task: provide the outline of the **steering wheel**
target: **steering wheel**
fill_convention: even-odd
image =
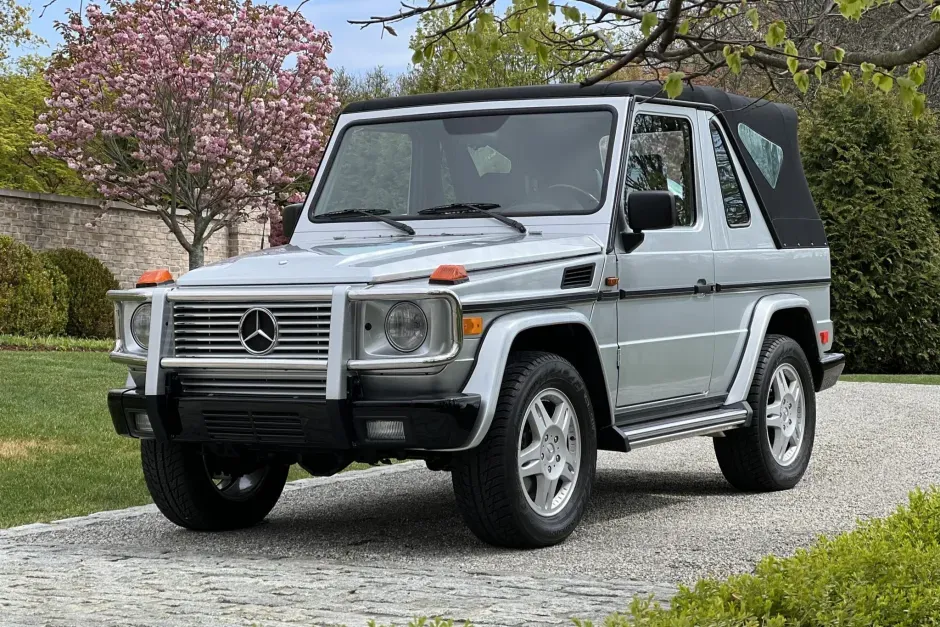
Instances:
[[[589,199],[589,204],[579,203],[586,209],[592,206],[596,206],[600,201],[592,194],[576,186],[568,184],[552,184],[544,190],[547,192],[557,188],[563,189],[575,192],[583,197]]]

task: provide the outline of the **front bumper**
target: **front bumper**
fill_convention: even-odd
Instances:
[[[267,397],[180,397],[170,394],[150,398],[135,388],[109,391],[108,402],[114,428],[119,435],[170,441],[242,445],[258,449],[277,451],[330,450],[446,450],[458,448],[467,443],[480,412],[481,400],[479,395],[458,394],[398,400],[357,399],[348,401],[317,399],[274,399]],[[370,423],[400,423],[400,427],[377,437],[381,430],[370,430]],[[147,415],[150,430],[140,429],[142,413]]]
[[[822,356],[820,362],[822,373],[820,384],[817,391],[822,391],[832,387],[836,384],[844,369],[845,365],[845,355],[840,353],[827,353]]]

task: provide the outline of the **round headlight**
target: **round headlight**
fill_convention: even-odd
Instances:
[[[134,341],[144,349],[148,349],[151,317],[151,304],[147,303],[139,306],[132,314],[130,323],[131,331]]]
[[[428,332],[428,322],[424,311],[417,305],[411,302],[405,301],[398,303],[391,307],[387,315],[385,326],[386,336],[390,344],[400,352],[409,353],[419,348],[425,342]]]

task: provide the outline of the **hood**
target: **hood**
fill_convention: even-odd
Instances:
[[[513,266],[594,254],[602,251],[603,247],[595,238],[586,235],[536,234],[520,234],[509,236],[481,235],[443,238],[437,237],[418,237],[403,239],[386,239],[370,238],[339,240],[332,244],[303,247],[290,245],[262,250],[205,266],[185,274],[176,282],[180,287],[314,284],[377,283],[426,277],[441,264],[457,264],[465,266],[468,272],[498,267]]]

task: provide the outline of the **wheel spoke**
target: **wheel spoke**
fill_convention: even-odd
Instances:
[[[794,404],[796,405],[800,402],[802,391],[802,387],[800,383],[799,379],[795,380],[790,389],[790,393],[793,399]]]
[[[573,469],[567,462],[563,462],[563,466],[562,473],[560,478],[562,479],[564,484],[569,484],[573,482],[575,474]]]
[[[519,458],[520,470],[520,476],[526,477],[537,474],[541,471],[540,446],[540,440],[535,439],[527,448],[520,452]]]
[[[544,405],[541,401],[537,401],[530,406],[530,410],[528,416],[528,420],[534,433],[538,439],[542,438],[546,430],[553,423]]]
[[[782,430],[775,430],[772,452],[777,459],[781,459],[788,448],[789,438],[783,434]]]
[[[786,376],[783,370],[777,370],[774,380],[774,386],[775,400],[781,400],[785,394],[786,395],[789,390],[789,386],[786,379]]]
[[[562,433],[567,434],[571,423],[571,410],[567,403],[559,403],[555,408],[552,418],[552,421],[561,429]]]
[[[773,427],[778,428],[782,427],[781,409],[782,405],[782,400],[778,399],[773,403],[767,406],[766,411],[766,425],[769,427]]]
[[[552,502],[557,491],[558,479],[550,479],[543,475],[538,475],[537,482],[536,495],[534,501],[536,506],[544,510],[550,510]]]

